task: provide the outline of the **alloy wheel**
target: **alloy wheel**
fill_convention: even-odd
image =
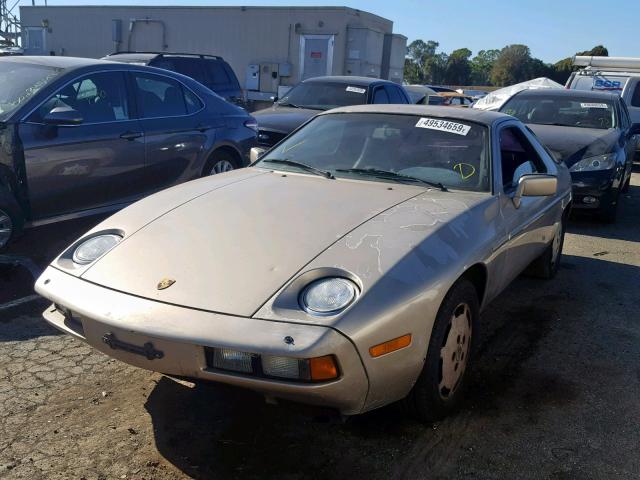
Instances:
[[[220,160],[216,162],[215,162],[211,169],[209,173],[209,175],[213,175],[221,173],[224,173],[235,169],[233,165],[230,161],[226,160]]]
[[[438,388],[441,397],[446,400],[452,396],[458,387],[465,371],[468,360],[470,349],[472,330],[472,320],[470,307],[465,303],[461,303],[455,309],[450,321],[449,329],[440,352],[440,382]]]
[[[0,248],[4,247],[8,242],[12,235],[13,231],[13,223],[10,216],[4,210],[0,209]]]

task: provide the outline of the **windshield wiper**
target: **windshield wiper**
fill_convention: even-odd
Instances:
[[[300,168],[311,173],[322,176],[329,179],[335,179],[335,176],[331,172],[327,171],[299,162],[288,159],[264,159],[263,162],[275,163],[278,164],[291,166]]]
[[[362,175],[373,176],[385,179],[393,179],[401,181],[407,181],[423,183],[432,187],[437,188],[444,192],[448,191],[446,187],[440,182],[432,182],[416,177],[405,175],[390,171],[370,168],[371,169],[353,168],[348,169],[336,169],[336,172],[341,172],[352,173]]]

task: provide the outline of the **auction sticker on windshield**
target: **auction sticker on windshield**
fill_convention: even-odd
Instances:
[[[608,109],[610,105],[603,103],[581,103],[581,108],[589,108],[604,109]]]
[[[439,119],[427,118],[422,117],[416,124],[415,127],[441,131],[442,131],[459,135],[466,136],[470,130],[472,126]]]
[[[349,86],[345,88],[347,92],[352,92],[356,93],[363,94],[366,92],[366,89],[357,87]]]

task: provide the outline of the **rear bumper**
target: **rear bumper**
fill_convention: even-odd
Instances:
[[[172,375],[215,381],[255,390],[271,397],[334,408],[347,415],[360,413],[363,409],[368,389],[368,380],[361,360],[354,346],[345,336],[329,327],[260,320],[201,311],[162,303],[125,294],[93,284],[48,266],[36,284],[36,291],[55,303],[42,314],[52,326],[83,341],[110,356],[137,367]],[[213,369],[206,364],[205,347],[221,347],[259,354],[278,355],[297,358],[310,358],[333,354],[337,359],[340,375],[337,379],[320,383],[310,383],[254,377],[250,374],[239,374]],[[291,344],[284,341],[284,337],[292,337],[295,341]],[[105,338],[116,340],[114,349],[114,342],[105,342]]]

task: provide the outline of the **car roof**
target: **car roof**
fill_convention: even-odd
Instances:
[[[614,100],[620,98],[618,94],[609,92],[594,91],[574,89],[526,89],[514,94],[520,97],[556,97],[559,99],[576,97],[585,98],[585,97],[590,98],[604,100]]]
[[[13,56],[11,57],[3,57],[8,61],[20,63],[39,65],[51,67],[55,68],[70,69],[80,68],[93,65],[98,65],[112,63],[107,61],[87,58],[56,56]]]
[[[399,114],[421,116],[432,116],[437,117],[471,121],[487,125],[491,125],[498,121],[507,120],[514,120],[512,116],[497,112],[476,109],[435,106],[392,104],[376,104],[374,105],[360,105],[341,107],[321,113],[320,115],[339,113],[360,113],[383,114]]]
[[[121,53],[117,52],[104,57],[103,59],[119,62],[130,61],[139,61],[148,62],[159,57],[175,57],[199,59],[203,58],[210,60],[223,60],[222,57],[211,55],[193,53],[163,52],[123,52]]]
[[[323,76],[319,77],[315,77],[307,79],[303,81],[304,83],[321,82],[330,82],[335,83],[357,85],[364,86],[368,86],[375,83],[392,83],[398,85],[393,82],[387,80],[376,78],[357,76]]]

